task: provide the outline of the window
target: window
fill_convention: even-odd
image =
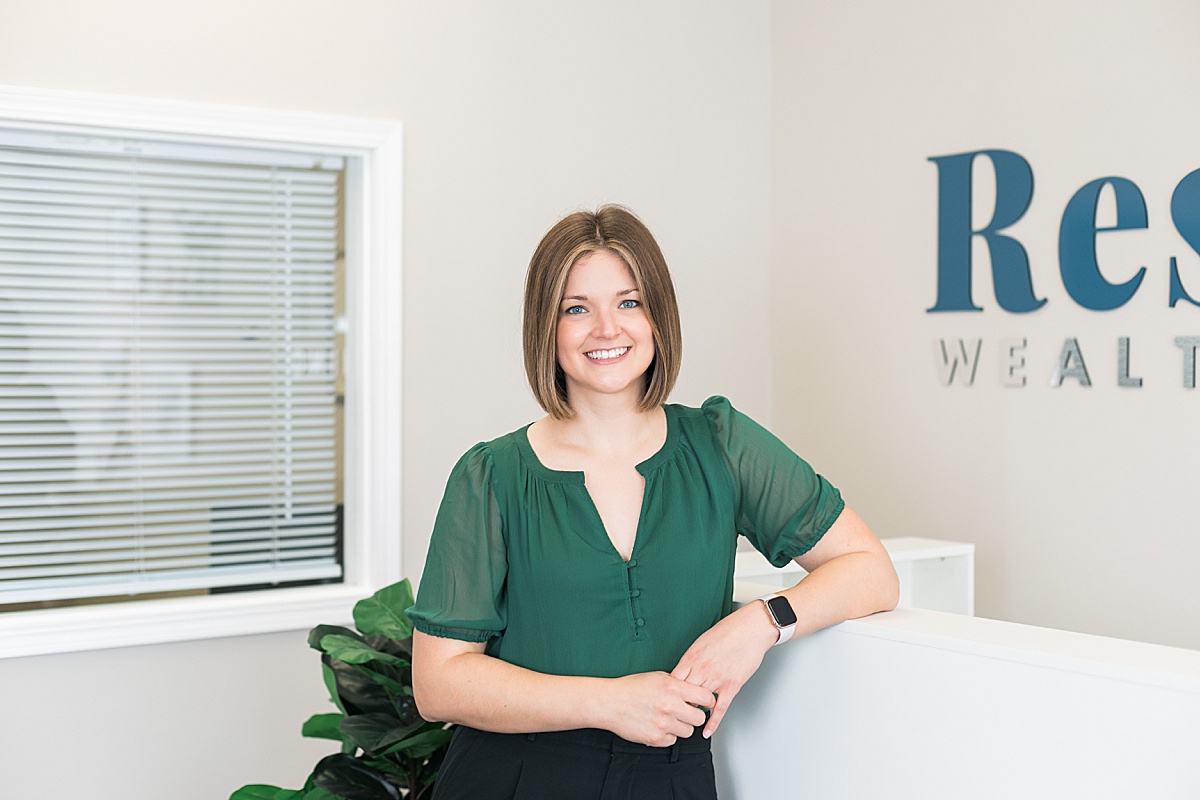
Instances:
[[[318,613],[344,618],[353,600],[398,577],[398,324],[398,129],[394,124],[72,95],[0,92],[0,443],[0,656],[310,626]]]

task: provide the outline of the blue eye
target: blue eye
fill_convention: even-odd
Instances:
[[[636,308],[641,305],[639,301],[631,299],[627,299],[620,303],[619,308],[628,309]]]
[[[567,315],[576,315],[584,313],[585,309],[581,306],[575,305],[577,306],[572,306],[566,309],[563,313]]]

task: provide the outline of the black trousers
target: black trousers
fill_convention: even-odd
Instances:
[[[694,735],[669,747],[657,748],[630,742],[606,731],[591,729],[531,734],[497,734],[460,726],[455,733],[439,776],[432,800],[717,800],[710,742],[701,736],[699,727]]]

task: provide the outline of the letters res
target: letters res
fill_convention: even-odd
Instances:
[[[1000,232],[1017,222],[1029,208],[1033,192],[1033,172],[1028,162],[1017,153],[1003,150],[985,150],[930,158],[938,167],[938,225],[937,302],[927,312],[982,311],[973,301],[971,287],[971,254],[973,237],[980,236],[989,250],[996,301],[1004,310],[1018,314],[1039,310],[1048,301],[1035,295],[1027,252],[1018,240]],[[1059,268],[1065,289],[1078,306],[1098,311],[1109,311],[1127,303],[1139,288],[1147,270],[1144,266],[1124,283],[1110,283],[1100,272],[1096,256],[1096,238],[1101,232],[1148,228],[1146,203],[1136,183],[1118,176],[1092,180],[1077,191],[1068,202],[1061,218],[1058,246]],[[1169,209],[1176,229],[1192,249],[1200,255],[1200,168],[1183,177],[1173,192]],[[991,221],[979,231],[972,228],[972,164],[979,155],[988,158],[994,167],[996,189],[995,208]],[[1097,227],[1096,214],[1100,194],[1105,186],[1111,187],[1116,203],[1116,222],[1110,227]],[[1181,299],[1200,306],[1184,289],[1174,256],[1170,257],[1170,308]]]

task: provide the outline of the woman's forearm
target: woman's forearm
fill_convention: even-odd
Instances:
[[[694,726],[703,724],[705,716],[700,708],[712,706],[712,694],[663,672],[641,673],[617,678],[603,678],[547,675],[501,661],[482,652],[482,647],[418,633],[414,633],[413,684],[420,715],[432,721],[451,722],[498,733],[526,733],[583,728],[597,728],[611,731],[629,740],[658,747],[672,744],[676,738],[689,736]]]
[[[522,733],[598,726],[595,705],[584,702],[584,698],[595,698],[604,693],[603,679],[543,675],[499,660],[478,652],[461,652],[436,661],[414,657],[413,676],[414,693],[421,715],[430,721],[450,722],[502,733]],[[414,650],[437,645],[435,640],[423,644],[416,641]]]
[[[868,552],[852,552],[833,558],[815,569],[794,587],[780,592],[788,598],[797,616],[795,637],[803,636],[849,619],[854,619],[895,608],[899,595],[898,579],[893,565],[886,553]]]

